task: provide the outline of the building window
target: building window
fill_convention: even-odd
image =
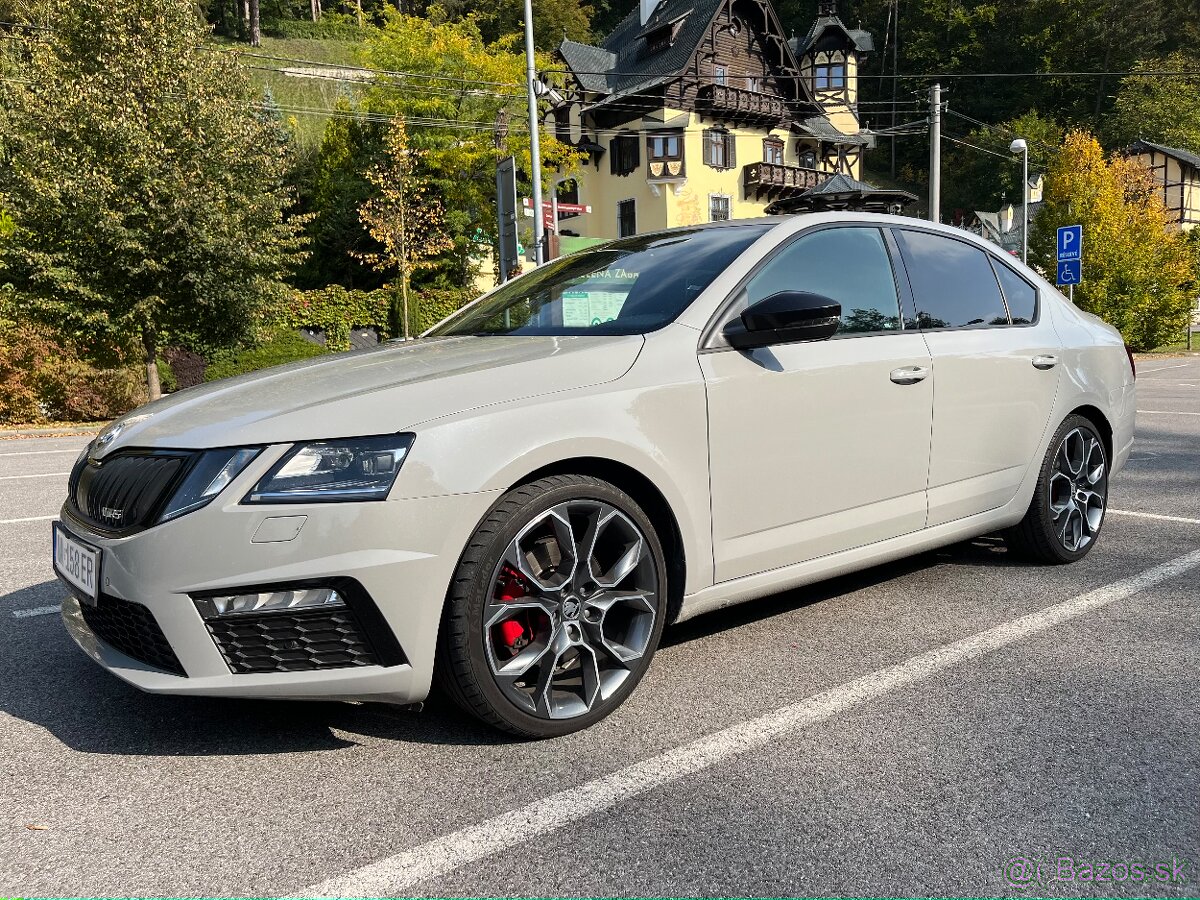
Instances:
[[[610,170],[612,174],[623,176],[635,171],[640,167],[639,140],[636,133],[631,132],[619,134],[610,142]]]
[[[782,165],[784,161],[784,144],[782,140],[775,138],[766,138],[763,142],[763,162],[778,165]]]
[[[680,136],[672,133],[663,135],[653,135],[648,138],[648,157],[650,162],[661,161],[679,161],[682,157],[682,150]]]
[[[818,90],[841,90],[845,88],[846,78],[846,67],[844,62],[832,63],[815,66],[815,78],[814,87]]]
[[[799,151],[799,164],[802,168],[815,169],[817,166],[816,152],[811,148],[809,149],[803,149]]]
[[[624,237],[636,234],[636,222],[635,199],[626,199],[618,202],[617,206],[618,224],[618,237]]]
[[[713,194],[709,196],[710,210],[710,221],[714,222],[727,221],[731,218],[731,198],[727,195]]]
[[[761,91],[761,78],[751,76],[747,78],[747,89],[754,92],[758,92]]]
[[[703,134],[704,163],[714,168],[721,169],[730,169],[736,166],[735,142],[733,133],[719,129],[706,129]]]
[[[713,75],[714,83],[721,85],[725,85],[727,82],[727,70],[725,66],[721,66],[714,66]]]

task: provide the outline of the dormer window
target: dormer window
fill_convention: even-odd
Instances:
[[[814,89],[819,90],[843,90],[846,85],[846,67],[845,62],[835,62],[819,64],[815,68]]]

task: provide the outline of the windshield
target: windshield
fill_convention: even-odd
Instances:
[[[429,336],[474,335],[618,335],[641,334],[658,329],[673,321],[732,261],[771,227],[769,223],[677,231],[629,237],[551,262],[497,290],[480,303],[430,330]]]

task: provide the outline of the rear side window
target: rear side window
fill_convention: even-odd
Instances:
[[[753,303],[784,290],[806,291],[830,298],[842,305],[842,320],[837,334],[880,332],[900,329],[899,301],[889,256],[879,229],[866,227],[841,227],[821,230],[801,237],[768,262],[747,286],[749,303]]]
[[[1002,289],[1014,325],[1024,325],[1033,323],[1037,316],[1037,290],[1010,268],[997,260],[991,260]]]
[[[903,247],[906,266],[915,297],[919,326],[924,329],[959,328],[1009,324],[1009,317],[986,253],[968,243],[928,232],[897,230],[896,234]]]

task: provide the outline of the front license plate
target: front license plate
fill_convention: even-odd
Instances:
[[[97,604],[101,551],[85,544],[71,536],[57,521],[53,527],[53,566],[58,577],[71,587],[80,599],[92,605]]]

